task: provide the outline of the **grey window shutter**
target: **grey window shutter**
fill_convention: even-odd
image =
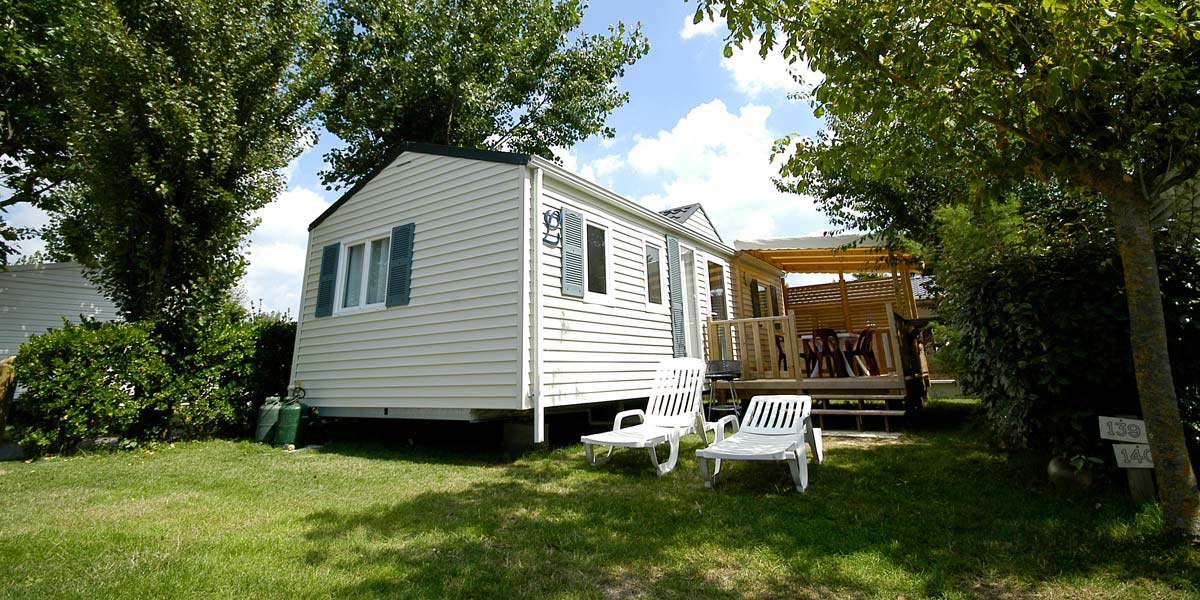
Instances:
[[[754,318],[762,317],[762,307],[760,295],[758,288],[758,282],[754,279],[750,279],[750,285],[752,308],[752,314]]]
[[[394,306],[407,305],[410,299],[412,271],[413,248],[415,233],[415,223],[410,223],[393,228],[391,237],[387,287],[385,304],[389,307]]]
[[[562,292],[563,296],[582,298],[584,294],[584,257],[583,234],[583,221],[581,213],[565,209],[561,209],[562,217],[561,221],[562,233]]]
[[[340,244],[336,243],[325,246],[322,253],[322,259],[317,291],[317,299],[315,317],[325,317],[332,316],[336,282]]]
[[[683,357],[687,354],[683,308],[683,301],[682,278],[680,271],[680,253],[678,239],[667,235],[667,251],[670,310],[674,357]]]

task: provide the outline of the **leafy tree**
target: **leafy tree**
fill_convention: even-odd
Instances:
[[[617,90],[613,81],[650,49],[638,26],[628,31],[622,23],[610,28],[609,35],[571,35],[578,27],[587,3],[580,0],[331,0],[325,20],[331,38],[324,52],[329,73],[328,96],[321,112],[325,128],[347,144],[326,156],[331,168],[323,174],[326,184],[351,183],[370,171],[404,142],[423,142],[482,148],[503,148],[551,157],[551,147],[569,145],[597,133],[611,138],[614,132],[604,124],[609,113],[626,102],[629,94]]]
[[[1158,474],[1159,492],[1167,529],[1200,538],[1200,493],[1188,461],[1171,372],[1152,234],[1155,217],[1193,211],[1200,198],[1193,183],[1200,165],[1200,15],[1194,2],[1070,0],[1017,3],[975,3],[944,0],[895,0],[866,3],[843,0],[698,0],[697,19],[719,13],[729,27],[732,46],[756,40],[764,54],[778,47],[791,60],[805,60],[826,78],[813,94],[818,111],[888,132],[888,144],[855,143],[872,139],[866,126],[857,128],[862,137],[835,135],[836,152],[856,169],[879,179],[903,178],[907,164],[958,165],[975,185],[975,191],[1032,176],[1096,193],[1114,228],[1129,302],[1130,334],[1138,392]],[[831,154],[814,142],[802,142],[784,174],[814,176]]]
[[[299,152],[310,89],[299,61],[301,48],[316,30],[320,17],[314,0],[113,0],[85,4],[64,21],[58,44],[44,51],[59,53],[55,62],[56,101],[66,130],[65,151],[74,165],[54,221],[54,244],[80,261],[128,320],[170,317],[178,321],[221,301],[245,271],[242,241],[255,225],[249,214],[274,199],[284,184],[280,169]]]
[[[62,172],[72,167],[65,149],[66,115],[59,92],[59,58],[66,24],[81,13],[79,5],[69,0],[0,0],[0,186],[6,188],[0,195],[0,266],[8,266],[8,256],[18,251],[14,243],[35,235],[32,229],[11,227],[3,218],[3,213],[17,204],[27,204],[44,209],[54,209],[57,189],[66,175]]]

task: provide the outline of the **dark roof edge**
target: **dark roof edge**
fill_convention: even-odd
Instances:
[[[311,231],[331,215],[354,195],[396,160],[403,152],[410,152],[517,165],[527,165],[531,155],[525,154],[423,143],[404,142],[396,150],[379,163],[376,167],[342,195],[309,225],[308,230]]]
[[[700,203],[692,203],[692,204],[665,209],[657,212],[681,223],[686,222],[695,212],[701,208]]]

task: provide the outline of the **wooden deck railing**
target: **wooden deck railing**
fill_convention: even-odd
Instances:
[[[795,334],[795,324],[792,316],[735,319],[709,322],[709,360],[741,360],[743,370],[741,380],[798,378],[802,376],[803,360],[799,351],[799,341]]]
[[[790,314],[785,316],[735,319],[708,322],[708,355],[710,360],[739,360],[742,364],[742,380],[778,379],[801,379],[809,376],[804,371],[803,346],[800,340],[802,333],[797,327],[797,316]],[[899,373],[899,344],[896,335],[897,330],[891,303],[884,303],[879,315],[882,322],[876,326],[873,348],[882,375]]]

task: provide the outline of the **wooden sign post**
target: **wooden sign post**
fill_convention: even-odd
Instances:
[[[1143,421],[1138,419],[1099,416],[1100,438],[1120,442],[1112,445],[1118,468],[1126,469],[1131,495],[1136,503],[1142,503],[1155,499],[1155,489],[1150,469],[1154,468]]]

